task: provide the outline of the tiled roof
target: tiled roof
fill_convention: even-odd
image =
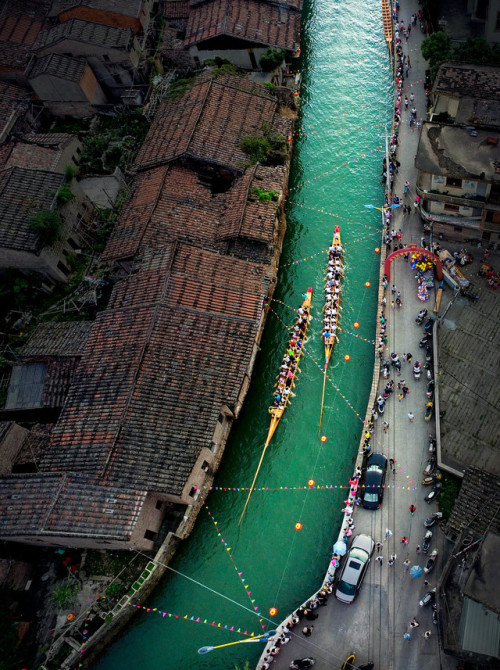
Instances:
[[[227,194],[227,210],[217,232],[217,239],[227,239],[241,237],[270,244],[274,241],[276,213],[278,200],[282,198],[282,190],[285,179],[285,169],[281,167],[273,168],[259,166],[250,169],[236,182]],[[261,202],[255,192],[255,188],[265,192],[274,191],[277,195],[275,200]]]
[[[32,427],[27,435],[19,452],[15,460],[14,468],[22,468],[34,463],[37,464],[49,442],[51,432],[53,428],[53,424],[45,424],[36,424]]]
[[[108,309],[96,318],[88,344],[47,452],[40,465],[45,470],[73,470],[146,489],[180,495],[202,447],[209,447],[222,405],[234,406],[249,363],[267,287],[263,267],[183,245],[146,253],[140,270],[115,288]]]
[[[59,148],[62,148],[66,146],[78,136],[68,133],[26,133],[19,136],[23,142],[40,146],[49,147],[55,146]]]
[[[25,74],[29,81],[43,74],[53,76],[70,81],[76,82],[80,82],[86,67],[88,67],[85,59],[72,58],[56,54],[49,54],[39,58],[33,58],[30,62]]]
[[[46,16],[51,0],[3,0],[1,4],[0,27],[0,71],[17,71],[22,72],[26,66],[30,49],[40,31],[47,27]]]
[[[273,243],[277,202],[259,202],[252,192],[256,186],[265,191],[273,190],[281,196],[285,169],[260,167],[248,169],[244,176],[236,180],[228,192],[215,194],[200,182],[198,176],[192,171],[177,165],[154,168],[138,174],[135,179],[133,192],[115,228],[104,252],[104,259],[111,260],[131,258],[149,246],[157,247],[175,240],[183,240],[196,245],[225,253],[224,240],[243,237],[268,244]]]
[[[250,135],[263,135],[262,123],[273,123],[276,109],[276,100],[268,94],[264,86],[252,82],[242,77],[228,76],[213,80],[205,75],[194,81],[193,87],[179,99],[167,101],[159,108],[137,158],[136,167],[142,169],[169,162],[184,156],[242,171],[248,158],[240,148],[241,138]]]
[[[78,41],[90,45],[119,49],[126,49],[131,41],[132,31],[129,29],[123,29],[81,20],[77,19],[71,19],[67,21],[59,24],[49,30],[40,32],[32,48],[35,52],[54,45],[64,40]]]
[[[446,527],[447,533],[454,532],[458,535],[464,528],[469,528],[475,532],[478,537],[484,534],[488,530],[500,533],[500,518],[498,514],[498,502],[500,498],[500,477],[474,467],[468,467],[465,472],[459,493],[456,499]]]
[[[33,252],[38,250],[41,245],[38,238],[31,229],[29,223],[32,216],[37,212],[44,209],[50,209],[54,201],[52,190],[57,190],[64,181],[64,175],[52,172],[40,170],[31,170],[14,167],[0,171],[0,246],[13,249]]]
[[[214,0],[191,7],[188,20],[184,45],[188,47],[221,36],[229,36],[240,39],[245,43],[252,42],[295,51],[299,43],[300,35],[301,13],[282,4],[272,4],[255,0]]]
[[[272,5],[287,8],[297,9],[297,10],[301,11],[303,6],[303,0],[262,0],[262,2],[268,5]],[[204,4],[207,0],[189,0],[190,7],[194,7],[201,4]],[[235,0],[235,3],[239,1]],[[208,0],[209,2],[213,0]]]
[[[13,113],[18,112],[22,114],[29,108],[29,102],[31,98],[31,93],[25,89],[12,84],[0,81],[0,136],[9,122]]]
[[[10,148],[8,159],[5,162],[5,167],[16,167],[50,171],[55,170],[62,171],[66,166],[61,165],[62,154],[65,142],[48,144],[35,142],[36,135],[33,135],[30,142],[25,140],[13,142]],[[58,137],[75,138],[71,135],[59,135]],[[48,135],[42,135],[41,137],[48,137]]]
[[[162,10],[163,17],[168,20],[175,19],[187,19],[190,9],[189,0],[168,0],[163,3]]]
[[[38,325],[26,344],[24,345],[19,354],[23,359],[35,357],[41,357],[45,358],[53,356],[77,356],[81,355],[87,342],[92,323],[87,322],[46,322]]]
[[[52,0],[52,4],[48,16],[53,17],[57,17],[61,13],[80,6],[135,18],[140,16],[143,4],[143,0]]]
[[[56,536],[68,534],[83,537],[87,536],[96,539],[128,540],[132,534],[146,498],[147,493],[134,487],[119,487],[88,477],[71,474],[60,474],[41,473],[31,474],[8,475],[0,478],[0,536],[14,538],[26,535]]]
[[[500,96],[500,68],[491,66],[486,66],[457,63],[443,63],[440,67],[433,86],[432,92],[435,94],[445,94],[456,97],[466,97],[497,100]]]

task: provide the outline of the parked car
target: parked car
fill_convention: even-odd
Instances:
[[[343,568],[339,578],[335,593],[336,598],[342,602],[350,604],[354,601],[360,588],[374,550],[374,540],[368,535],[364,534],[360,534],[355,537],[350,549],[347,554]]]
[[[373,453],[368,458],[363,480],[364,488],[362,489],[363,493],[363,498],[362,503],[364,508],[371,509],[377,509],[381,506],[383,499],[388,458],[384,455],[379,453]]]

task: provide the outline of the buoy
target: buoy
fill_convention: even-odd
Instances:
[[[295,524],[295,528],[298,532],[299,531],[302,529],[302,523],[298,522]]]
[[[371,285],[371,283],[367,281],[366,283],[365,281],[365,287],[370,287]]]
[[[278,611],[276,607],[271,607],[269,610],[269,614],[270,616],[274,616],[276,615]]]
[[[345,362],[346,361],[349,361],[350,359],[350,355],[346,354],[344,357]]]
[[[75,619],[75,615],[74,613],[70,613],[66,616],[66,620],[69,622],[73,621]]]
[[[326,443],[327,441],[327,437],[325,436],[321,436],[320,440],[321,440],[322,443]]]
[[[376,254],[380,253],[380,248],[378,247],[377,246],[374,250]]]
[[[315,484],[315,480],[312,479],[308,481],[308,485],[311,487],[313,487]]]
[[[353,325],[355,329],[359,328],[359,323],[357,322],[356,321]]]

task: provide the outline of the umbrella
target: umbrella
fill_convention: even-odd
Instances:
[[[410,571],[411,576],[414,578],[418,578],[422,573],[422,568],[418,565],[413,565]]]
[[[343,541],[339,541],[334,544],[333,549],[334,553],[339,555],[341,556],[345,555],[346,551],[346,545]]]

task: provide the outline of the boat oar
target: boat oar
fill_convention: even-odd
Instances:
[[[268,438],[265,444],[257,467],[246,501],[241,515],[238,524],[240,526],[244,516],[257,479],[265,453],[270,441],[270,438]]]
[[[319,424],[318,433],[319,434],[321,430],[322,421],[324,405],[325,388],[326,380],[326,374],[327,368],[325,365],[324,376],[322,394],[321,406],[320,413],[320,420]]]

